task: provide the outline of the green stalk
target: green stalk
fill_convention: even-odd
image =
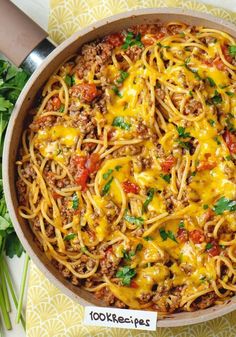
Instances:
[[[0,279],[1,277],[2,290],[5,302],[6,309],[8,313],[11,311],[10,301],[9,298],[8,291],[6,283],[6,281],[3,271],[2,266],[0,272],[1,274]],[[2,260],[3,258],[4,257],[0,257]]]
[[[4,258],[2,263],[3,269],[8,285],[13,301],[16,308],[17,310],[18,306],[18,302],[14,289],[11,279],[11,278],[7,264]],[[25,320],[23,315],[21,312],[21,322],[24,329],[25,331],[26,323],[25,325]]]
[[[2,288],[0,285],[0,308],[2,313],[4,324],[7,330],[11,330],[12,328],[11,322],[10,319],[9,314],[6,309],[3,295]]]
[[[24,293],[25,289],[26,282],[26,278],[28,269],[29,259],[30,259],[27,253],[25,253],[25,257],[23,273],[21,282],[20,293],[18,305],[17,310],[17,315],[16,322],[19,323],[22,309]]]

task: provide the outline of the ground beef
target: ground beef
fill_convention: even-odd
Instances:
[[[215,302],[217,298],[215,292],[211,292],[206,294],[202,296],[201,296],[194,301],[191,306],[191,307],[193,310],[204,309],[209,307],[213,305]]]
[[[91,131],[95,131],[96,125],[96,121],[93,116],[91,112],[92,111],[87,111],[83,110],[81,111],[76,111],[70,112],[70,115],[72,118],[73,119],[72,126],[79,129],[81,133],[86,134],[90,133]]]
[[[22,179],[19,178],[16,183],[18,198],[20,205],[26,205],[27,190],[27,186]]]
[[[116,299],[115,297],[110,290],[106,287],[105,287],[101,289],[95,293],[96,298],[99,299],[104,300],[107,305],[114,305]]]
[[[36,118],[29,126],[30,129],[35,132],[38,132],[39,129],[43,129],[52,127],[55,124],[56,120],[56,116],[41,116],[43,117]]]
[[[119,265],[121,258],[117,257],[112,251],[108,250],[105,254],[104,258],[100,261],[100,263],[101,273],[111,277],[113,277],[115,274]]]
[[[133,62],[137,61],[140,57],[141,54],[143,50],[143,48],[141,48],[136,45],[135,45],[131,47],[126,50],[125,53]]]

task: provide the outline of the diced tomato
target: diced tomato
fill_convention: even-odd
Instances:
[[[233,58],[232,57],[229,53],[229,49],[227,48],[230,47],[224,44],[221,48],[222,50],[222,52],[227,62],[232,63]]]
[[[53,192],[52,195],[53,199],[58,199],[62,197],[61,195],[55,192]]]
[[[141,38],[141,42],[145,45],[143,46],[149,46],[155,44],[157,41],[158,40],[164,37],[166,35],[162,32],[161,32],[154,34],[145,35]]]
[[[230,131],[226,130],[223,135],[223,137],[226,143],[228,148],[229,148],[230,153],[236,154],[236,136],[232,133]]]
[[[130,287],[133,288],[137,289],[139,287],[137,283],[133,280],[131,280]]]
[[[111,34],[107,36],[106,41],[107,42],[113,46],[114,47],[118,47],[124,43],[124,38],[123,34],[119,33],[113,33],[115,34]]]
[[[80,185],[83,191],[86,190],[87,186],[87,180],[89,175],[89,171],[87,169],[83,168],[78,168],[78,171],[75,178],[75,181],[77,185]]]
[[[89,171],[89,173],[93,173],[93,172],[97,171],[100,165],[100,158],[99,154],[95,153],[92,153],[88,159],[87,160],[85,166]]]
[[[128,180],[126,182],[125,180],[122,184],[123,190],[127,193],[131,193],[138,194],[140,190],[140,188],[137,184],[133,183]]]
[[[192,230],[194,231],[190,231],[189,235],[190,239],[194,242],[192,243],[198,244],[204,242],[205,238],[204,234],[202,230]]]
[[[217,69],[221,71],[225,69],[225,66],[221,59],[218,57],[213,61],[213,64]]]
[[[99,155],[96,153],[94,153],[89,156],[79,156],[77,155],[72,158],[73,163],[77,166],[77,171],[75,175],[75,182],[82,187],[82,190],[85,190],[87,186],[87,181],[90,173],[97,171],[100,165]]]
[[[169,156],[165,161],[160,164],[161,166],[162,171],[167,172],[169,172],[172,167],[173,167],[176,162],[176,158],[172,156]]]
[[[185,229],[187,228],[179,228],[177,234],[178,240],[183,243],[188,241],[188,236],[189,238],[188,231]]]
[[[94,83],[80,83],[82,84],[74,85],[72,88],[72,92],[78,94],[78,96],[80,96],[82,100],[88,103],[92,102],[94,98],[95,98],[100,95],[100,89],[99,91]]]
[[[210,257],[213,257],[219,255],[221,251],[220,247],[217,242],[214,241],[209,243],[212,245],[211,248],[207,249],[207,251]]]
[[[210,170],[216,167],[217,165],[217,163],[216,162],[212,162],[203,160],[203,162],[202,160],[197,168],[197,172],[198,171]]]
[[[57,96],[55,96],[52,100],[52,104],[55,109],[58,110],[60,109],[61,105],[61,101],[59,97]]]

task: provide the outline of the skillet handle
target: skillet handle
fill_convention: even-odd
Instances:
[[[0,32],[0,52],[13,62],[16,66],[20,66],[30,53],[46,38],[48,34],[42,29],[33,21],[20,10],[12,3],[8,0],[0,0],[0,21],[1,25]]]

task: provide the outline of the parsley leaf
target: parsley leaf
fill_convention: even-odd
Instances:
[[[208,123],[212,126],[216,125],[215,124],[215,121],[212,119],[208,119]]]
[[[131,280],[136,274],[136,273],[135,269],[128,266],[124,266],[126,267],[119,268],[119,269],[116,274],[116,277],[121,278],[122,282],[123,285],[128,286],[130,285]]]
[[[13,107],[13,103],[11,103],[8,99],[7,101],[4,97],[0,96],[0,111],[7,111],[7,110],[12,108]]]
[[[65,80],[66,84],[70,87],[72,86],[72,77],[68,75],[66,75]]]
[[[69,234],[64,237],[64,241],[69,241],[74,239],[77,235],[75,233],[71,233]]]
[[[184,221],[182,219],[178,225],[179,228],[184,228],[185,226],[184,225]]]
[[[227,91],[225,92],[229,97],[233,97],[234,95],[234,93],[232,92]]]
[[[211,243],[207,243],[206,246],[206,250],[208,250],[212,248],[213,246],[213,244]]]
[[[230,200],[227,198],[223,196],[217,201],[213,208],[213,211],[218,215],[224,214],[223,213],[224,211],[228,211],[232,212],[236,210],[236,201],[234,200]]]
[[[144,203],[142,208],[142,212],[145,213],[147,212],[149,203],[152,201],[154,196],[155,190],[154,188],[150,188],[147,193],[147,197]]]
[[[124,81],[129,75],[129,73],[125,71],[121,70],[120,73],[120,77],[115,81],[120,84],[124,82]]]
[[[160,177],[168,183],[170,183],[171,178],[171,174],[165,174],[167,175],[161,174],[160,173]]]
[[[133,251],[128,252],[125,250],[123,250],[123,255],[124,259],[128,260],[129,262],[131,260],[134,255],[135,257],[135,252]]]
[[[126,50],[127,49],[129,48],[127,47],[131,47],[135,45],[136,45],[141,48],[143,47],[143,45],[141,41],[141,35],[140,33],[135,36],[134,35],[133,33],[129,31],[126,36],[125,39],[124,43],[121,48]]]
[[[135,252],[138,252],[142,250],[143,246],[140,242],[136,247]]]
[[[129,130],[131,126],[131,124],[129,124],[124,121],[124,117],[118,116],[116,117],[115,117],[112,123],[112,126],[120,127],[120,128],[125,130]]]
[[[216,87],[216,83],[214,81],[211,77],[207,77],[206,80],[210,83],[208,84],[212,87]]]
[[[121,165],[117,165],[116,167],[115,165],[115,170],[118,171],[123,167]]]
[[[236,45],[230,45],[228,48],[229,54],[234,57],[236,56]]]
[[[222,97],[220,93],[216,90],[215,89],[214,96],[207,100],[206,103],[209,105],[217,105],[222,103]]]
[[[107,169],[109,170],[102,175],[103,177],[103,179],[107,180],[113,172],[113,169]]]
[[[107,194],[108,194],[109,190],[110,190],[111,184],[113,180],[113,177],[110,178],[110,179],[104,186],[101,193],[102,195],[103,196]]]
[[[113,86],[112,89],[115,94],[119,97],[120,97],[121,99],[122,95],[119,90],[117,86]]]
[[[185,128],[181,126],[180,126],[176,128],[178,129],[177,130],[179,137],[184,138],[190,138],[191,136],[189,132],[185,132]]]
[[[132,224],[134,224],[138,226],[142,225],[144,223],[144,219],[141,217],[137,217],[129,215],[127,213],[124,215],[124,219],[128,222]]]
[[[177,140],[178,144],[179,142],[179,146],[189,151],[190,151],[191,147],[191,143],[189,142],[184,142],[178,139]]]
[[[77,210],[79,206],[79,200],[76,192],[75,192],[72,197],[72,208],[75,210]]]
[[[149,236],[145,236],[147,237],[144,237],[144,240],[148,241],[152,241],[153,239],[153,238]]]
[[[177,242],[177,241],[175,237],[175,236],[172,231],[168,231],[166,232],[164,228],[161,228],[159,229],[160,235],[163,241],[166,241],[168,238],[175,242]]]

